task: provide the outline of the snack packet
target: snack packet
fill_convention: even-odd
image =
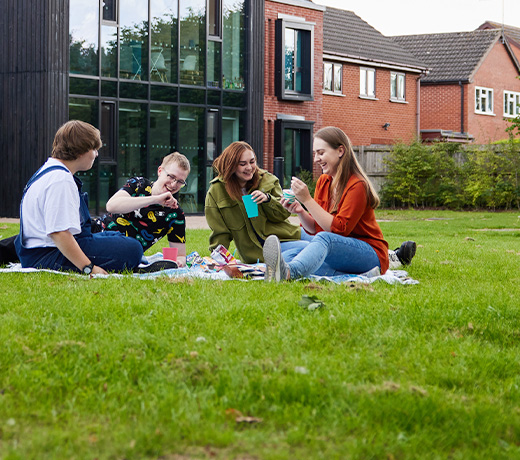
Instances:
[[[222,245],[218,245],[212,252],[211,254],[211,258],[215,260],[218,264],[222,265],[231,264],[235,264],[236,260],[226,248]]]
[[[203,259],[197,251],[192,252],[186,256],[186,263],[188,267],[190,267],[194,265],[201,265],[204,261]]]

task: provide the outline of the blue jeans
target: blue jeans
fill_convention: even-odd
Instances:
[[[374,249],[367,242],[329,232],[321,232],[314,236],[308,235],[302,228],[301,240],[281,243],[282,256],[289,266],[292,279],[307,276],[311,274],[326,276],[331,276],[345,274],[356,274],[363,273],[377,266],[380,267],[380,262]]]
[[[118,271],[131,270],[139,265],[143,254],[143,249],[140,243],[134,239],[123,235],[118,232],[105,232],[76,237],[76,240],[82,250],[94,265],[98,266],[108,271]],[[79,271],[56,247],[42,248],[26,249],[26,255],[29,256],[23,265],[38,268],[43,268],[55,270],[70,270],[78,272]]]

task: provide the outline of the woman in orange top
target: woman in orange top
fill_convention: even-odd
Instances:
[[[322,168],[323,174],[318,180],[313,200],[305,183],[293,176],[291,187],[297,199],[294,204],[282,199],[281,204],[291,212],[298,214],[302,228],[310,236],[307,246],[286,264],[282,256],[278,238],[274,235],[268,236],[262,249],[266,266],[265,281],[276,281],[299,278],[318,272],[325,265],[333,271],[328,274],[363,273],[377,267],[383,275],[389,267],[388,245],[376,220],[374,210],[380,203],[379,198],[370,181],[355,157],[350,140],[340,128],[327,127],[318,131],[314,136],[313,150],[315,162]]]

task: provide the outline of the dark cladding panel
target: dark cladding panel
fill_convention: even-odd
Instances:
[[[0,92],[0,157],[3,161],[0,175],[0,216],[15,217],[19,216],[19,204],[22,190],[26,182],[51,152],[54,134],[58,127],[68,119],[68,40],[69,4],[68,0],[1,0],[0,5]]]

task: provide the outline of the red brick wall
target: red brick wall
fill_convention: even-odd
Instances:
[[[503,90],[520,92],[520,81],[516,77],[518,73],[506,48],[499,41],[493,48],[474,76],[473,82],[469,84],[464,84],[464,130],[475,138],[476,143],[480,144],[508,138],[505,129],[508,125],[503,119]],[[449,85],[421,86],[421,129],[441,129],[461,132],[461,90],[459,84]],[[494,115],[487,115],[475,113],[475,86],[494,89]]]
[[[315,121],[314,130],[322,128],[322,113],[323,35],[323,11],[268,1],[265,4],[265,55],[264,78],[264,167],[271,171],[273,170],[274,147],[274,122],[279,114],[304,116],[306,121]],[[308,22],[314,22],[314,100],[301,102],[285,101],[278,100],[275,94],[275,22],[278,18],[278,13],[304,18]]]
[[[477,144],[509,138],[505,130],[508,124],[503,118],[504,90],[520,92],[520,80],[517,78],[518,72],[505,46],[498,42],[491,51],[482,65],[477,72],[474,79],[474,83],[469,85],[469,92],[470,96],[468,104],[468,115],[471,132],[475,137]],[[475,91],[475,86],[490,88],[494,90],[494,116],[488,115],[476,114],[474,109]]]
[[[360,66],[355,64],[343,63],[343,81],[342,96],[323,94],[323,124],[337,126],[345,131],[354,145],[391,144],[399,141],[410,142],[415,139],[417,132],[417,82],[418,74],[406,74],[405,93],[406,103],[390,102],[390,69],[376,68],[376,100],[363,99],[359,97],[360,89]],[[386,131],[382,126],[386,123],[391,123]]]
[[[421,85],[421,112],[420,129],[437,129],[450,130],[456,132],[461,132],[461,87],[457,84],[451,85]],[[468,85],[464,85],[464,105],[465,109],[464,120],[464,131],[468,131],[467,119],[468,113],[467,109],[468,91]]]

